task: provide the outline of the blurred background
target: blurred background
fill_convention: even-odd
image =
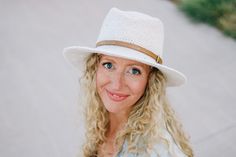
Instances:
[[[203,157],[213,156],[218,157],[234,156],[236,152],[236,108],[235,104],[236,78],[235,68],[236,48],[235,36],[236,32],[235,0],[190,0],[186,1],[180,0],[171,1],[165,0],[106,0],[95,1],[91,0],[43,0],[39,1],[33,0],[0,0],[0,157],[74,157],[79,154],[84,134],[83,111],[80,104],[80,91],[78,81],[78,72],[65,61],[62,55],[62,51],[64,47],[77,45],[94,47],[103,19],[111,7],[116,7],[122,10],[133,10],[143,12],[159,18],[164,22],[165,29],[164,60],[166,65],[173,67],[186,74],[188,81],[185,85],[175,88],[168,88],[167,92],[171,103],[183,125],[185,130],[191,138],[191,142],[196,156]]]

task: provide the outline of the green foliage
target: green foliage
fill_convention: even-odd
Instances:
[[[236,39],[236,0],[180,0],[178,4],[180,9],[186,13],[190,17],[195,21],[208,23],[209,24],[215,26],[220,29],[226,34]]]

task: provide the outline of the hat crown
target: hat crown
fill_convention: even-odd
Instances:
[[[157,18],[155,18],[145,14],[133,11],[122,11],[116,8],[112,8],[109,12],[105,18],[100,31],[97,41],[98,42],[106,40],[114,40],[126,42],[141,46],[142,47],[152,52],[161,57],[162,57],[163,51],[164,30],[162,22]]]

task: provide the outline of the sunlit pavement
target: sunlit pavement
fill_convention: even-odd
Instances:
[[[234,156],[236,152],[236,126],[236,121],[235,117],[236,111],[235,103],[236,79],[235,69],[236,65],[236,41],[223,35],[217,30],[203,24],[194,24],[169,1],[147,0],[137,0],[75,1],[23,1],[0,1],[0,8],[0,136],[0,157],[69,157],[76,156],[79,152],[82,141],[84,137],[82,104],[77,103],[82,97],[79,91],[78,81],[78,73],[63,59],[62,50],[66,46],[80,45],[94,46],[103,18],[110,8],[115,6],[123,10],[137,10],[158,17],[164,22],[165,28],[164,63],[186,74],[188,78],[187,84],[178,88],[168,88],[168,94],[178,116],[183,123],[184,128],[191,138],[196,156],[203,157],[219,157]]]

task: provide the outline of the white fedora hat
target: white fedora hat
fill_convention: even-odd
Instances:
[[[84,68],[84,57],[92,53],[96,53],[108,55],[138,61],[157,68],[164,74],[167,80],[166,81],[167,86],[177,86],[182,84],[186,82],[186,77],[182,73],[163,64],[163,50],[164,30],[162,22],[158,19],[145,14],[133,11],[123,11],[116,8],[112,8],[108,13],[104,20],[95,48],[84,47],[80,46],[76,46],[68,47],[64,49],[63,53],[66,59],[75,67],[79,69]]]

